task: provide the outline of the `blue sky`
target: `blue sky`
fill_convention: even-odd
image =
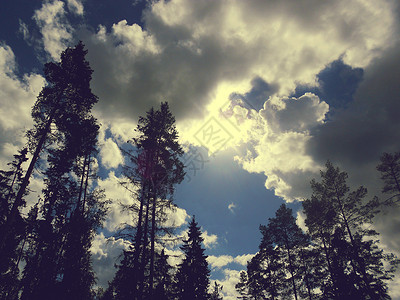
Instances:
[[[176,118],[181,144],[198,152],[186,161],[188,177],[177,187],[174,201],[180,209],[171,214],[178,235],[184,231],[190,216],[195,216],[204,233],[213,278],[223,283],[226,299],[235,299],[234,285],[238,279],[238,271],[245,268],[245,261],[257,252],[260,237],[258,226],[273,217],[280,204],[287,202],[296,215],[301,207],[300,201],[310,195],[309,180],[319,177],[319,171],[328,159],[349,173],[351,186],[367,185],[370,197],[380,194],[381,184],[375,168],[382,153],[399,151],[400,131],[400,86],[399,28],[398,2],[389,0],[369,1],[240,1],[175,0],[167,1],[52,0],[40,1],[7,0],[2,3],[0,23],[0,162],[3,169],[24,141],[23,131],[31,126],[30,109],[44,83],[42,68],[45,62],[57,60],[61,51],[82,39],[89,52],[87,57],[93,70],[92,90],[100,98],[94,112],[102,125],[99,141],[100,186],[106,188],[107,195],[115,200],[103,233],[96,236],[93,248],[94,266],[102,285],[112,276],[114,263],[123,246],[123,241],[116,239],[106,245],[106,239],[121,222],[133,219],[121,213],[117,202],[129,203],[132,198],[118,187],[121,164],[125,161],[119,150],[132,136],[138,117],[162,101],[168,101]],[[382,246],[395,253],[400,254],[398,231],[400,221],[398,211],[394,210],[376,218],[375,226],[381,234]],[[400,283],[394,282],[390,288],[393,298],[400,299]],[[39,193],[43,185],[38,174],[31,184],[32,189]],[[206,137],[207,130],[220,133],[212,139]],[[169,254],[178,254],[176,247]]]

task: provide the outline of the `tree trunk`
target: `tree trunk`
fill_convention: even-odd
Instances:
[[[156,199],[157,197],[154,186],[153,182],[153,187],[154,191],[153,195],[152,216],[151,238],[151,242],[150,261],[150,272],[149,285],[150,299],[152,299],[154,271],[154,255],[155,239],[156,219]]]
[[[36,148],[29,166],[24,177],[19,190],[17,194],[11,210],[7,218],[7,220],[4,226],[4,233],[1,239],[0,248],[0,255],[3,250],[9,234],[10,230],[18,211],[18,207],[22,204],[22,198],[24,194],[29,183],[29,180],[32,174],[35,165],[39,157],[39,155],[46,140],[48,134],[50,130],[51,124],[56,111],[57,110],[53,109],[46,124],[41,137]]]

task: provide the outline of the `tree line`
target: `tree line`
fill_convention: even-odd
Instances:
[[[393,278],[399,261],[393,254],[385,253],[379,246],[377,238],[378,234],[371,225],[374,217],[383,205],[396,205],[400,200],[400,186],[398,185],[400,177],[400,153],[392,154],[385,153],[381,158],[381,162],[377,168],[381,173],[384,184],[383,192],[389,194],[389,198],[381,202],[376,196],[372,200],[366,201],[367,190],[362,186],[352,192],[346,182],[348,175],[328,161],[325,170],[321,171],[321,181],[311,180],[312,196],[302,202],[306,230],[304,232],[298,225],[291,209],[284,204],[276,211],[275,217],[269,219],[268,224],[259,226],[262,237],[258,253],[247,263],[247,270],[240,273],[240,282],[235,286],[240,295],[239,299],[391,299],[388,293],[388,281]]]
[[[26,132],[26,146],[16,154],[8,170],[0,170],[0,299],[171,299],[222,299],[222,286],[216,283],[210,288],[210,273],[200,228],[193,216],[189,226],[188,235],[181,247],[184,258],[176,267],[169,265],[164,245],[165,240],[171,237],[172,229],[165,226],[168,211],[174,209],[173,197],[175,188],[185,178],[184,166],[180,159],[183,154],[173,116],[166,101],[157,109],[152,108],[138,120],[136,131],[127,148],[122,150],[128,162],[123,167],[124,180],[120,184],[132,194],[132,204],[122,207],[131,213],[135,226],[124,225],[118,233],[129,243],[116,267],[116,273],[106,289],[94,289],[96,279],[93,270],[90,250],[94,236],[103,225],[110,202],[96,184],[99,124],[90,111],[99,99],[91,92],[90,83],[93,72],[85,58],[87,51],[82,42],[62,53],[59,61],[45,64],[44,71],[47,84],[40,93],[32,109],[33,128]],[[382,202],[375,198],[365,204],[366,188],[350,192],[345,182],[347,175],[328,163],[326,171],[321,172],[322,182],[312,181],[313,197],[302,202],[308,230],[305,234],[297,225],[290,209],[283,205],[267,225],[259,227],[263,237],[258,254],[250,261],[237,286],[242,299],[284,299],[288,298],[327,299],[387,299],[387,282],[393,275],[397,260],[394,256],[383,253],[373,238],[378,234],[368,227]],[[384,154],[378,168],[385,183],[384,191],[391,196],[382,204],[395,205],[399,200],[400,154]],[[44,180],[44,189],[35,204],[26,209],[26,200],[30,195],[29,182],[37,178],[39,173]],[[22,167],[31,157],[27,170]]]

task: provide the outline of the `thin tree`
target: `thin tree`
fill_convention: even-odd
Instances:
[[[210,295],[210,300],[223,300],[223,297],[222,292],[223,286],[219,284],[215,281],[214,284],[212,292]]]
[[[383,153],[380,159],[381,163],[377,166],[377,170],[381,173],[381,179],[384,181],[384,185],[382,189],[382,193],[391,195],[390,198],[385,201],[385,204],[392,204],[396,203],[400,201],[400,152],[397,152],[393,154],[387,153]]]
[[[288,266],[287,270],[290,275],[290,279],[292,287],[293,296],[297,300],[298,298],[300,270],[300,266],[297,255],[301,248],[305,246],[307,242],[307,238],[300,228],[297,225],[291,209],[287,208],[285,204],[282,204],[276,213],[275,218],[270,218],[266,231],[270,231],[272,242],[282,249],[283,249],[286,255],[286,261]]]
[[[18,213],[15,221],[10,229],[11,233],[11,237],[8,241],[3,250],[4,257],[0,261],[0,299],[11,299],[15,298],[19,287],[19,270],[18,265],[21,259],[23,247],[23,241],[25,240],[27,228],[25,218]],[[8,164],[11,167],[9,171],[0,170],[0,236],[4,235],[6,230],[5,225],[9,212],[12,206],[12,202],[14,198],[22,179],[23,170],[22,165],[27,159],[27,149],[20,150],[18,154],[14,155],[14,160]],[[24,201],[22,201],[21,206],[24,206]]]
[[[165,208],[172,208],[174,186],[182,181],[184,177],[183,164],[179,159],[183,151],[177,140],[178,134],[175,125],[175,120],[166,102],[161,104],[160,110],[149,109],[145,117],[139,117],[137,129],[138,137],[132,139],[131,143],[134,148],[134,151],[124,151],[134,166],[125,166],[125,175],[129,181],[123,185],[129,189],[128,184],[133,184],[138,191],[138,206],[129,207],[137,212],[137,222],[132,251],[124,252],[125,257],[122,262],[126,267],[120,264],[121,269],[131,270],[135,284],[131,284],[131,289],[136,289],[135,295],[136,299],[142,299],[146,281],[149,287],[148,292],[151,299],[154,288],[155,241],[156,233],[165,217]],[[118,278],[122,280],[125,276],[119,272]],[[144,277],[148,268],[148,280]],[[118,286],[122,286],[121,283],[114,282]]]

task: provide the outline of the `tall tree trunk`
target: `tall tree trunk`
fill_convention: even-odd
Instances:
[[[22,198],[24,194],[29,183],[29,180],[32,174],[35,165],[38,159],[51,127],[52,122],[55,114],[56,109],[53,109],[47,121],[41,137],[37,145],[31,161],[29,166],[23,179],[19,190],[17,194],[11,210],[7,218],[7,220],[4,226],[4,233],[1,238],[0,249],[0,257],[3,255],[1,255],[8,237],[12,224],[14,221],[18,211],[18,207],[22,205]]]
[[[80,183],[79,193],[78,196],[78,200],[76,208],[76,212],[78,212],[81,205],[81,200],[83,191],[83,187],[85,178],[85,174],[87,161],[87,155],[85,155],[82,169],[82,173]]]
[[[91,159],[90,154],[88,155],[87,166],[86,178],[85,183],[84,192],[82,204],[82,215],[83,215],[85,208],[86,201],[87,197],[88,183],[90,175],[90,167]]]
[[[336,188],[335,187],[336,192],[336,196],[339,206],[345,225],[347,232],[348,232],[353,251],[351,259],[351,264],[353,268],[354,273],[357,279],[357,275],[356,273],[357,271],[361,272],[362,276],[361,280],[369,296],[373,299],[377,296],[373,293],[371,289],[370,284],[367,280],[367,275],[366,271],[364,267],[364,263],[362,257],[359,256],[359,252],[355,243],[348,221],[346,214],[345,215],[343,204],[338,194],[338,192]]]
[[[139,285],[138,298],[139,300],[143,299],[144,286],[145,280],[145,273],[147,254],[146,256],[146,251],[148,235],[149,212],[151,192],[150,191],[147,195],[147,200],[145,216],[144,227],[143,237],[141,242],[143,247],[139,247],[139,251],[141,251],[142,255],[140,259],[139,270],[139,279],[138,283]]]
[[[154,255],[155,239],[156,219],[156,201],[157,197],[156,190],[154,187],[154,183],[152,182],[154,192],[153,194],[152,215],[152,221],[151,219],[152,224],[151,231],[151,241],[150,262],[150,272],[149,285],[150,299],[152,299],[153,286],[154,276]]]

